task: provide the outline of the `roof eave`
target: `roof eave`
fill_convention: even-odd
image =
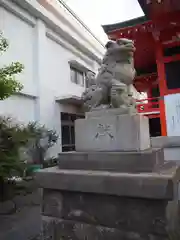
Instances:
[[[137,0],[145,15],[147,16],[148,14],[148,7],[146,3],[146,0]]]
[[[107,34],[111,32],[119,29],[132,27],[137,25],[145,23],[145,22],[149,20],[147,18],[146,16],[143,16],[136,18],[126,21],[118,23],[105,25],[102,25],[102,27],[105,33]]]

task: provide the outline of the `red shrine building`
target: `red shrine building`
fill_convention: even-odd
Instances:
[[[114,40],[121,38],[128,38],[134,40],[136,48],[135,57],[135,67],[137,71],[137,74],[134,85],[139,92],[147,92],[147,99],[138,100],[138,105],[137,107],[139,112],[149,117],[150,131],[151,136],[180,136],[180,0],[138,0],[138,1],[144,12],[145,16],[128,21],[109,25],[104,25],[103,28],[109,39]]]

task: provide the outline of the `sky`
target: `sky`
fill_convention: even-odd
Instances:
[[[64,1],[79,17],[102,42],[104,43],[108,40],[107,39],[106,35],[100,25],[111,24],[124,21],[144,15],[141,9],[137,0],[64,0]]]

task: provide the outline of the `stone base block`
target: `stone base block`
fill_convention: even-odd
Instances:
[[[150,148],[150,144],[149,125],[148,118],[138,114],[132,115],[126,114],[128,115],[109,115],[76,120],[75,127],[75,137],[76,151],[82,151],[80,152],[91,151],[136,151],[148,149]]]
[[[112,195],[121,196],[145,198],[164,199],[173,199],[176,193],[174,191],[174,182],[176,179],[180,179],[180,169],[175,165],[164,168],[158,172],[146,173],[123,173],[104,171],[79,170],[75,170],[59,169],[58,167],[54,167],[38,171],[36,178],[42,188],[50,189],[63,190],[77,192],[92,193]]]
[[[117,240],[121,239],[126,240],[163,240],[168,239],[168,234],[179,234],[179,216],[178,189],[180,177],[180,169],[176,166],[172,166],[161,170],[157,173],[123,173],[104,171],[66,170],[57,167],[40,170],[35,177],[43,189],[43,205],[42,212],[44,224],[44,239],[60,240],[58,239],[70,240],[84,240],[82,239],[97,240]]]
[[[86,152],[88,153],[80,152],[75,152],[59,153],[59,168],[62,169],[87,170],[107,171],[114,172],[127,172],[131,173],[148,172],[157,171],[161,168],[164,163],[164,155],[162,149],[152,149],[139,152]]]
[[[43,206],[42,212],[44,216],[53,217],[68,225],[68,223],[72,222],[76,224],[79,222],[82,223],[86,223],[90,225],[104,226],[111,229],[118,229],[123,233],[127,232],[143,234],[160,234],[165,235],[166,231],[165,227],[166,223],[166,214],[165,210],[168,204],[168,201],[158,200],[153,201],[149,199],[131,198],[126,197],[120,198],[116,196],[112,196],[93,194],[77,193],[60,191],[56,191],[45,189],[44,193],[44,197]],[[159,218],[164,223],[158,227]],[[158,222],[153,222],[156,218]],[[63,219],[68,220],[64,222]]]

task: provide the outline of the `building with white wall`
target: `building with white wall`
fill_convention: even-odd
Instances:
[[[59,141],[53,152],[55,154],[61,151],[62,147],[61,135],[63,130],[66,138],[74,138],[74,136],[68,136],[68,131],[72,131],[71,127],[61,127],[61,118],[75,118],[75,115],[67,116],[66,114],[62,115],[61,113],[72,113],[76,114],[80,111],[79,100],[85,86],[85,72],[89,70],[96,73],[104,51],[104,46],[77,17],[64,4],[57,0],[18,0],[14,1],[6,0],[0,0],[0,29],[9,41],[10,46],[7,52],[1,56],[0,65],[8,64],[13,61],[18,61],[25,65],[25,69],[22,74],[17,77],[24,86],[24,88],[20,94],[11,97],[3,101],[0,101],[0,114],[13,117],[20,121],[27,123],[30,121],[37,121],[52,129],[56,129],[59,135]],[[73,139],[64,139],[64,145],[68,145],[68,141],[73,144]],[[65,151],[67,146],[63,146]],[[70,121],[64,121],[69,123]]]

